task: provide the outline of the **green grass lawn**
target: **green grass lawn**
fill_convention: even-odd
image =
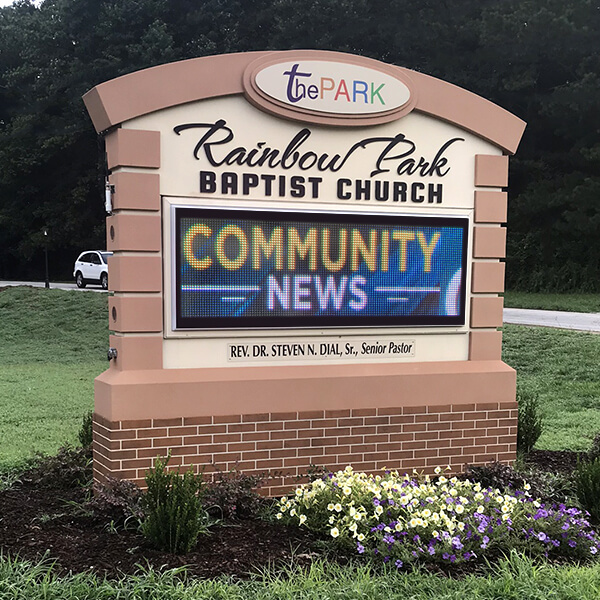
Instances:
[[[318,563],[307,572],[271,570],[243,583],[226,580],[185,580],[183,573],[158,573],[141,568],[140,575],[109,582],[88,574],[58,577],[51,570],[50,565],[32,565],[3,557],[0,561],[0,598],[165,598],[280,599],[371,598],[378,600],[413,598],[436,600],[469,599],[536,600],[548,598],[594,600],[600,596],[600,564],[587,567],[556,567],[546,564],[536,564],[515,554],[498,564],[490,574],[453,579],[426,573],[403,573],[372,571],[367,567],[338,566]],[[0,348],[0,470],[18,467],[36,451],[52,453],[65,441],[75,443],[83,414],[93,406],[93,379],[107,367],[105,355],[108,344],[107,295],[39,289],[11,288],[0,292],[0,312],[4,343]],[[600,336],[577,332],[507,325],[504,330],[504,360],[518,370],[519,384],[538,391],[545,418],[545,429],[537,447],[552,449],[587,449],[591,439],[600,429]]]
[[[256,575],[248,581],[234,581],[225,577],[217,580],[186,579],[181,570],[162,573],[142,569],[139,575],[127,577],[117,581],[103,580],[90,574],[58,577],[50,570],[49,565],[33,565],[6,560],[0,561],[0,599],[26,598],[30,600],[64,600],[68,599],[111,600],[115,598],[177,600],[217,599],[222,600],[441,600],[597,600],[600,594],[600,565],[585,567],[553,567],[547,564],[535,563],[514,553],[500,562],[494,570],[484,576],[471,574],[461,578],[449,578],[422,571],[399,573],[392,569],[374,571],[367,566],[343,566],[317,562],[305,571],[292,568],[267,571]]]
[[[108,318],[107,295],[36,288],[8,288],[0,293],[0,318],[3,342],[0,346],[0,470],[17,466],[37,452],[53,453],[66,441],[75,443],[83,414],[93,407],[93,379],[107,368],[106,353],[108,346]]]
[[[538,391],[544,420],[544,430],[535,448],[555,450],[588,450],[592,439],[600,430],[600,335],[549,328],[504,325],[503,360],[517,370],[518,385]]]
[[[515,308],[553,310],[573,312],[582,312],[591,313],[600,312],[600,294],[551,294],[520,292],[510,292],[508,291],[504,293],[504,306],[508,308]]]
[[[0,292],[0,318],[3,325],[3,343],[0,347],[0,470],[17,466],[37,452],[53,453],[65,440],[75,444],[83,413],[93,407],[93,379],[107,368],[108,328],[107,295],[38,288],[10,288]],[[538,443],[537,448],[586,450],[596,433],[600,432],[600,336],[564,330],[507,325],[504,329],[504,360],[518,371],[519,384],[535,388],[539,393],[545,420],[544,432]]]

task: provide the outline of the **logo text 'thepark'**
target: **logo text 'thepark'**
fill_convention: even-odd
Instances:
[[[282,74],[288,77],[287,88],[286,92],[288,101],[295,104],[301,100],[332,100],[338,102],[357,103],[386,106],[382,93],[385,83],[377,84],[377,82],[354,79],[350,80],[332,77],[313,77],[313,73],[299,71],[300,66],[298,62]]]

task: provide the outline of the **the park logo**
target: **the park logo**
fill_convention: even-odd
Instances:
[[[408,105],[411,100],[411,91],[407,83],[396,76],[368,66],[350,63],[324,60],[294,60],[278,62],[261,67],[254,73],[254,83],[257,89],[270,99],[293,108],[325,115],[374,116],[396,111]]]

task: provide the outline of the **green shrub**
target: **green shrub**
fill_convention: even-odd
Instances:
[[[133,522],[138,527],[143,522],[144,516],[142,506],[143,492],[133,481],[108,478],[105,482],[96,488],[91,504],[94,510],[105,518],[110,520],[114,527],[123,527],[127,528],[128,524]]]
[[[182,476],[178,470],[167,471],[168,457],[164,460],[157,456],[154,468],[147,471],[145,479],[147,487],[142,503],[145,517],[141,527],[143,533],[152,544],[159,549],[176,554],[186,553],[194,547],[200,534],[207,531],[207,514],[203,507],[201,496],[203,492],[204,483],[201,475],[196,475],[191,467]]]
[[[228,519],[239,518],[243,519],[257,517],[265,503],[265,499],[254,490],[260,486],[262,480],[260,476],[245,474],[234,468],[227,472],[219,471],[215,482],[206,487],[205,504],[209,511],[217,510],[219,517]]]
[[[582,507],[588,511],[595,522],[600,523],[600,458],[597,458],[593,461],[579,464],[575,472],[575,481],[577,496]]]
[[[78,438],[82,448],[87,448],[92,445],[93,437],[93,409],[84,414],[79,432],[78,433]]]
[[[537,393],[531,390],[519,389],[517,392],[518,412],[517,450],[525,454],[530,452],[541,435],[543,427],[543,423],[539,407],[539,399]]]

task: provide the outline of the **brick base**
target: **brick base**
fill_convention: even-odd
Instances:
[[[236,468],[247,473],[267,476],[261,492],[274,497],[288,492],[312,465],[338,470],[350,464],[358,471],[375,472],[385,467],[409,472],[413,469],[431,473],[436,466],[450,465],[455,473],[468,464],[484,464],[492,461],[511,462],[516,458],[517,402],[503,402],[419,407],[375,408],[156,419],[112,422],[96,414],[94,420],[94,475],[96,483],[102,483],[108,476],[132,480],[143,487],[145,471],[152,466],[155,458],[171,452],[171,467],[193,465],[196,470],[210,473],[217,469],[224,471]]]

